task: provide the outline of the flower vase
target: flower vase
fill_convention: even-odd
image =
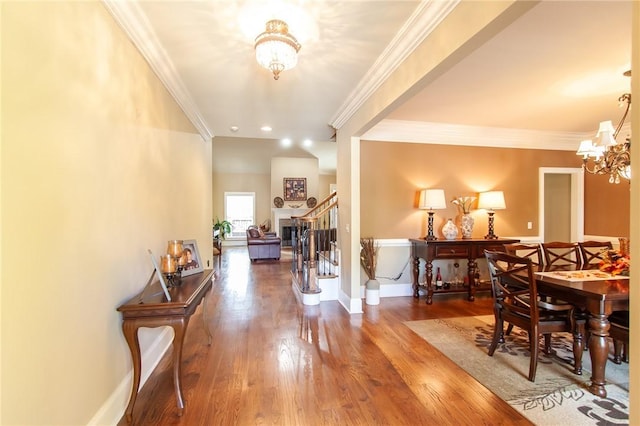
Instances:
[[[458,234],[458,230],[456,226],[453,222],[452,219],[448,219],[445,225],[443,226],[442,231],[443,234],[446,240],[453,240],[457,238]]]
[[[380,285],[378,281],[374,279],[369,279],[365,284],[365,303],[368,305],[378,305],[380,301]]]
[[[472,234],[474,223],[474,218],[469,214],[467,213],[462,215],[461,222],[461,228],[462,238],[467,239],[472,238]]]

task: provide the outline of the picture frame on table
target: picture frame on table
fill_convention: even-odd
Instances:
[[[165,277],[161,270],[155,257],[152,251],[148,248],[148,252],[151,258],[152,263],[154,266],[154,270],[157,274],[162,289],[168,302],[171,302],[172,299],[168,289],[169,286],[165,279]],[[145,287],[146,289],[151,283],[154,275],[153,272],[149,280],[149,281]]]
[[[287,201],[306,201],[307,197],[306,184],[306,178],[283,178],[284,200]]]
[[[198,248],[196,240],[183,240],[183,256],[186,256],[187,263],[184,266],[181,272],[181,276],[188,276],[199,273],[204,271],[203,264]]]

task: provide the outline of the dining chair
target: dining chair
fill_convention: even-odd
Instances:
[[[546,266],[562,266],[573,265],[582,266],[582,259],[580,253],[578,244],[574,243],[554,241],[554,242],[542,243],[542,249],[544,256]]]
[[[583,242],[578,242],[579,249],[582,257],[582,261],[584,265],[588,265],[597,264],[603,259],[603,252],[607,250],[612,250],[613,248],[611,241],[585,241]]]
[[[530,362],[528,380],[534,382],[536,374],[539,348],[539,334],[544,335],[544,353],[551,354],[551,334],[555,332],[569,332],[576,333],[577,328],[574,321],[573,312],[574,308],[568,304],[557,305],[540,299],[538,295],[536,280],[534,274],[533,262],[528,258],[520,257],[497,251],[484,251],[490,273],[495,323],[492,341],[489,348],[488,355],[493,356],[498,344],[504,341],[504,321],[526,330],[529,338]],[[574,355],[576,359],[576,363],[581,365],[582,351],[577,351],[574,344]]]
[[[516,256],[530,258],[534,265],[543,265],[543,257],[541,248],[539,243],[535,244],[517,243],[513,243],[511,244],[504,244],[505,252]],[[510,323],[507,328],[505,334],[510,335],[513,329],[513,324]]]
[[[504,247],[506,253],[517,256],[522,257],[530,258],[534,265],[543,265],[543,256],[541,246],[537,243],[533,244],[521,243],[513,243],[511,244],[505,244]]]
[[[613,362],[620,365],[622,361],[629,363],[629,357],[628,349],[629,345],[629,311],[615,311],[609,316],[610,326],[609,332],[614,344],[614,353]]]

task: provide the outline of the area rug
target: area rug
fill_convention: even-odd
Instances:
[[[554,333],[552,341],[553,355],[547,355],[540,351],[535,384],[527,380],[529,365],[528,337],[525,331],[515,328],[504,344],[499,345],[492,358],[487,355],[493,332],[494,316],[464,317],[404,322],[408,327],[458,365],[486,387],[537,425],[628,425],[629,399],[629,373],[628,364],[617,365],[610,361],[606,365],[607,398],[598,398],[587,390],[591,373],[590,353],[585,352],[583,358],[583,375],[579,376],[572,373],[572,336],[567,333]]]

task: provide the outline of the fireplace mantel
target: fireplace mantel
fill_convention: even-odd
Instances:
[[[285,219],[289,219],[293,216],[301,216],[306,213],[308,209],[298,208],[297,209],[291,208],[272,208],[273,221],[273,227],[272,231],[276,232],[279,237],[280,235],[280,220]]]

